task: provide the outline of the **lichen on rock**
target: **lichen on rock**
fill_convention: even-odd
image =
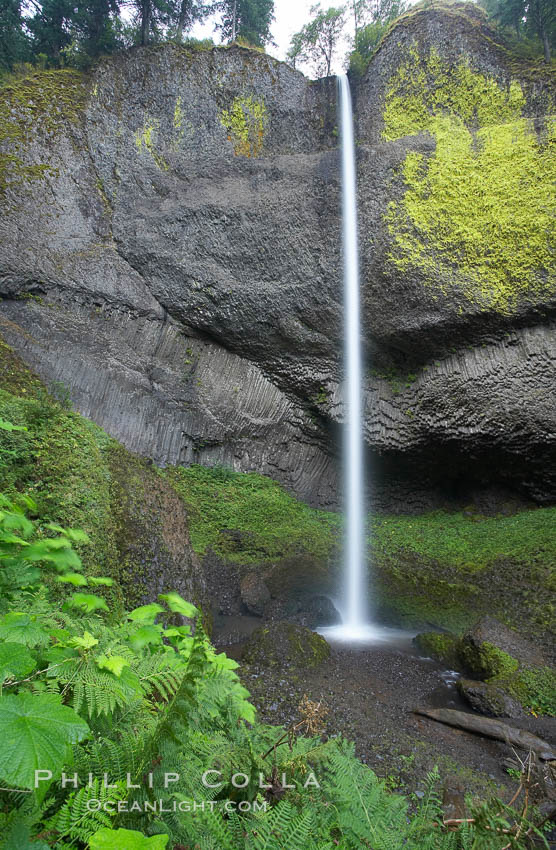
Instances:
[[[232,142],[236,156],[255,157],[262,153],[264,139],[268,123],[268,116],[264,101],[260,98],[248,97],[235,97],[229,109],[222,110],[220,118],[222,124],[228,132],[228,140]]]
[[[390,261],[400,272],[419,270],[426,286],[458,294],[482,309],[511,313],[520,299],[555,292],[554,250],[556,234],[556,206],[552,188],[556,175],[556,160],[552,150],[556,136],[556,117],[548,117],[541,128],[525,115],[526,100],[521,85],[515,78],[505,82],[474,70],[464,58],[455,66],[443,60],[434,47],[425,56],[413,46],[390,81],[385,97],[383,138],[390,141],[427,131],[435,138],[436,150],[430,157],[416,151],[408,151],[402,170],[405,192],[399,200],[390,201],[385,219],[392,239]]]

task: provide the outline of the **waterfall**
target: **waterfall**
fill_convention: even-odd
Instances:
[[[367,617],[366,604],[364,517],[364,468],[361,399],[362,377],[360,331],[359,261],[358,252],[356,174],[352,108],[349,82],[346,75],[339,75],[338,81],[342,176],[342,239],[344,294],[344,356],[346,416],[345,420],[343,458],[346,525],[344,554],[345,586],[345,618],[344,625],[349,631],[358,632],[365,625]]]
[[[355,149],[353,130],[353,118],[349,82],[346,75],[338,75],[338,81],[342,193],[342,240],[344,299],[344,388],[345,418],[342,461],[344,476],[345,526],[342,598],[338,606],[342,613],[342,625],[322,628],[318,631],[331,640],[354,641],[384,639],[383,631],[368,624],[365,528],[365,498],[362,401],[362,379],[359,274]]]
[[[356,172],[353,118],[349,82],[346,75],[338,75],[338,85],[341,152],[342,205],[342,241],[344,296],[344,354],[345,418],[342,460],[344,475],[345,513],[345,531],[342,598],[337,603],[342,615],[342,625],[322,627],[317,631],[332,641],[366,644],[407,640],[413,633],[373,624],[370,620],[371,613],[368,596],[367,560],[365,534],[365,498],[362,387],[362,369],[357,211]]]

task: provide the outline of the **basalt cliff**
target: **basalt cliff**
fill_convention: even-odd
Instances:
[[[134,451],[163,464],[220,464],[270,475],[312,505],[333,506],[338,501],[337,448],[342,415],[339,178],[334,79],[311,82],[300,73],[260,52],[240,48],[197,50],[165,45],[131,51],[101,62],[88,76],[72,72],[37,72],[8,86],[1,110],[1,202],[0,317],[2,334],[47,383],[63,382],[77,408]],[[354,81],[366,355],[365,434],[375,480],[373,496],[379,508],[411,511],[442,504],[446,493],[510,492],[522,499],[549,502],[555,491],[549,463],[556,434],[552,391],[555,385],[554,130],[554,80],[543,66],[514,59],[472,9],[456,6],[410,13],[388,34],[361,81]]]

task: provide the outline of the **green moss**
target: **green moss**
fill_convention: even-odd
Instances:
[[[250,157],[256,157],[262,152],[264,140],[268,122],[268,117],[264,101],[250,97],[236,97],[229,110],[222,110],[220,117],[221,123],[228,132],[228,139],[233,143],[235,155]]]
[[[209,547],[227,559],[240,564],[265,563],[296,553],[307,553],[321,559],[327,559],[335,542],[335,532],[338,526],[338,517],[330,512],[314,510],[287,493],[275,481],[255,473],[243,474],[222,468],[211,469],[195,465],[187,468],[181,467],[167,469],[166,473],[188,508],[190,517],[192,546],[197,553],[204,554]],[[244,533],[239,544],[222,532],[231,529]]]
[[[144,149],[152,157],[157,167],[162,170],[168,170],[168,165],[156,148],[156,138],[159,132],[159,123],[158,119],[146,117],[143,127],[135,132],[135,144],[139,155]]]
[[[556,541],[553,531],[556,521],[556,507],[522,511],[511,516],[498,516],[488,517],[466,511],[452,513],[437,511],[418,515],[378,516],[373,519],[370,539],[378,556],[393,555],[409,550],[430,559],[460,567],[463,572],[472,573],[485,567],[496,559],[507,558],[516,561],[538,561],[556,568]]]
[[[524,708],[532,713],[556,716],[556,671],[547,667],[542,668],[530,668],[521,670],[515,677],[500,677],[492,681],[502,685],[512,696],[520,701]]]
[[[49,138],[71,125],[77,123],[81,116],[86,94],[85,79],[81,73],[74,70],[43,71],[34,70],[23,76],[11,76],[0,88],[0,195],[12,186],[57,175],[57,168],[49,162],[31,163],[26,162],[25,149],[39,133]]]
[[[556,118],[548,118],[541,137],[523,113],[525,100],[520,83],[514,80],[507,86],[474,70],[464,61],[455,66],[444,62],[435,50],[423,57],[414,47],[391,79],[384,106],[384,139],[391,140],[425,131],[434,136],[437,150],[428,158],[414,151],[407,154],[402,171],[406,191],[401,199],[390,203],[385,219],[392,239],[389,261],[398,271],[420,271],[426,285],[446,293],[461,293],[465,299],[481,307],[507,313],[513,311],[520,299],[553,292],[556,286],[553,253],[556,224],[553,184],[556,179],[556,160],[551,149],[556,137]]]
[[[458,651],[463,663],[473,676],[482,680],[492,680],[499,677],[512,675],[519,667],[518,661],[509,654],[488,642],[481,642],[478,646],[464,638],[460,643]]]
[[[243,661],[249,664],[258,664],[271,667],[278,666],[291,666],[303,668],[315,668],[328,658],[330,654],[330,647],[322,636],[304,627],[285,622],[279,622],[267,627],[262,627],[254,631],[247,643],[242,657]]]
[[[458,639],[453,635],[444,633],[432,632],[425,632],[417,635],[415,639],[415,643],[419,651],[427,655],[444,663],[449,667],[457,669],[459,665],[458,646]]]

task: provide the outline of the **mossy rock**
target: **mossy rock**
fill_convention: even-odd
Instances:
[[[324,638],[316,633],[304,627],[285,622],[279,622],[254,630],[245,647],[242,660],[246,663],[272,667],[287,667],[310,668],[316,667],[328,658],[330,654],[330,647]]]
[[[519,718],[525,716],[525,711],[520,701],[512,697],[503,687],[491,682],[479,682],[463,678],[457,681],[457,688],[459,692],[469,703],[473,709],[486,716],[499,717]]]
[[[431,632],[425,632],[419,634],[415,637],[414,642],[418,650],[425,655],[441,662],[451,669],[460,669],[461,663],[458,652],[459,640],[456,636],[447,633]]]
[[[503,676],[490,680],[488,684],[493,685],[504,690],[508,696],[519,703],[527,713],[556,716],[556,671],[548,667],[541,668],[523,668],[513,675]]]
[[[483,642],[478,645],[473,644],[464,638],[459,645],[459,655],[465,667],[472,675],[481,680],[486,680],[502,676],[508,676],[518,670],[519,662],[509,654],[488,642]]]

